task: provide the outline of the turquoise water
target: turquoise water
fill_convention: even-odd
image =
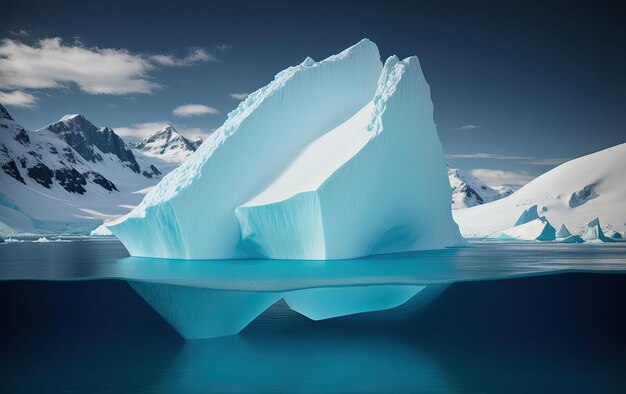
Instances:
[[[626,250],[626,244],[580,245],[477,243],[472,247],[343,261],[319,262],[273,261],[177,261],[128,257],[123,247],[116,241],[74,239],[70,242],[33,243],[27,242],[0,245],[0,354],[0,392],[322,392],[623,392],[626,384],[623,372],[626,365]],[[274,295],[276,300],[237,335],[186,341],[127,284],[131,285],[185,288],[221,295],[225,293]],[[314,321],[293,310],[321,319],[330,311],[362,307],[362,294],[378,294],[366,303],[400,304],[391,309]],[[411,298],[411,290],[422,289]]]

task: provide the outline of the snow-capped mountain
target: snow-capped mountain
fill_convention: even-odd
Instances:
[[[157,169],[159,175],[165,175],[173,170],[190,156],[202,144],[202,139],[192,140],[180,135],[172,126],[168,126],[164,129],[160,130],[137,142],[132,142],[127,144],[134,154],[137,161],[142,168],[153,169],[152,174]]]
[[[510,228],[522,212],[533,205],[538,205],[539,215],[544,216],[556,228],[564,223],[571,233],[581,235],[587,230],[587,223],[598,217],[603,230],[608,233],[616,231],[623,233],[626,228],[626,142],[619,145],[585,156],[567,162],[536,178],[510,196],[490,203],[465,209],[454,210],[453,215],[464,236],[482,237]]]
[[[519,187],[512,185],[504,185],[496,187],[492,187],[488,186],[471,174],[458,169],[448,168],[448,175],[450,184],[452,191],[452,209],[461,209],[475,206],[494,201],[508,196],[514,193]]]
[[[0,105],[0,225],[0,234],[7,236],[18,233],[85,233],[98,226],[103,220],[117,217],[125,213],[140,202],[147,189],[157,183],[162,172],[151,164],[141,165],[120,137],[110,128],[98,128],[80,115],[69,115],[56,122],[36,131],[27,130],[14,121],[6,109]]]
[[[164,129],[156,132],[138,142],[127,144],[135,151],[139,151],[145,156],[158,158],[160,160],[167,162],[179,164],[183,161],[197,149],[202,142],[202,138],[192,141],[179,134],[172,126],[168,126]]]

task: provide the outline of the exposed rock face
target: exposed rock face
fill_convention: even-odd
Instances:
[[[0,106],[0,119],[6,119],[12,121],[14,120],[9,113],[1,103]]]
[[[37,131],[29,131],[16,123],[5,108],[0,105],[0,202],[0,235],[9,236],[24,232],[35,233],[51,232],[56,233],[87,233],[101,224],[104,219],[125,214],[129,208],[138,204],[144,194],[136,192],[152,186],[159,180],[160,170],[149,162],[141,167],[132,152],[111,128],[99,129],[81,116],[66,116],[59,122]],[[153,179],[141,174],[141,170],[148,171]]]
[[[139,166],[131,150],[127,148],[123,140],[110,128],[106,127],[99,129],[81,115],[67,115],[59,121],[48,126],[44,129],[59,135],[62,139],[86,160],[93,162],[102,161],[103,157],[93,148],[96,147],[100,152],[114,154],[132,170],[136,173],[140,172]]]

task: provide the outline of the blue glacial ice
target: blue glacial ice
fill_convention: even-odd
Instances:
[[[321,320],[360,313],[384,310],[394,308],[405,303],[418,293],[426,288],[425,286],[401,285],[380,285],[376,286],[360,286],[315,288],[305,289],[288,293],[284,298],[289,307],[293,310],[313,320]]]
[[[185,163],[165,177],[144,199],[140,205],[125,217],[106,226],[121,240],[132,255],[184,259],[274,258],[279,259],[343,259],[376,254],[457,246],[464,242],[452,217],[449,202],[451,194],[443,155],[434,120],[429,88],[416,56],[401,60],[392,55],[382,66],[376,45],[367,39],[318,63],[308,57],[303,63],[280,72],[271,83],[250,95]]]
[[[139,281],[129,281],[130,286],[185,339],[202,339],[233,335],[237,334],[268,308],[282,298],[291,309],[313,320],[321,320],[360,313],[377,311],[395,308],[405,303],[426,288],[433,287],[434,292],[425,292],[424,303],[428,303],[440,294],[439,286],[393,285],[338,286],[332,287],[310,288],[281,292],[235,291],[166,283]]]
[[[185,339],[193,339],[210,338],[237,334],[265,310],[281,298],[282,293],[264,292],[249,292],[205,289],[207,288],[135,281],[129,281],[130,286],[154,309]]]

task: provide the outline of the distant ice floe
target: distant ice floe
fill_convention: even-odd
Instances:
[[[553,241],[561,243],[605,242],[617,242],[621,241],[621,233],[614,231],[610,237],[605,235],[602,229],[599,218],[595,218],[588,223],[583,235],[572,234],[564,222],[562,223],[557,232],[544,215],[539,217],[536,204],[529,208],[524,210],[512,228],[492,234],[488,238],[499,240],[549,241]]]

